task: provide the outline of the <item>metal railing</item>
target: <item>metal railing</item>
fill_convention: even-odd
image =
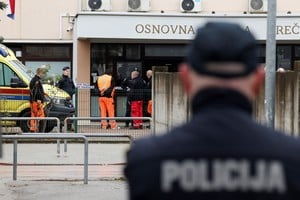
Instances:
[[[60,133],[60,123],[61,125],[59,118],[55,117],[3,117],[2,116],[1,121],[19,121],[36,120],[40,120],[51,121],[56,120],[57,122],[57,133]],[[60,152],[60,140],[57,140],[57,153],[59,156]],[[66,140],[64,143],[66,144]]]
[[[96,121],[107,120],[117,120],[122,121],[137,120],[141,120],[150,121],[150,126],[151,130],[153,126],[153,122],[151,117],[66,117],[64,121],[64,132],[68,131],[67,130],[67,123],[72,120],[75,121],[83,120],[87,121],[98,120]],[[151,132],[151,134],[153,134],[152,130]]]
[[[17,180],[17,147],[18,143],[17,140],[20,139],[66,139],[82,139],[84,142],[84,184],[88,184],[88,139],[84,135],[76,134],[52,134],[34,133],[36,134],[16,135],[3,135],[2,138],[3,140],[7,139],[11,139],[14,141],[13,148],[13,180]]]
[[[57,133],[60,133],[60,122],[59,118],[55,117],[1,117],[1,121],[21,121],[34,120],[38,120],[51,121],[55,120],[57,121],[57,125],[55,126],[59,127],[57,129]]]
[[[130,143],[130,145],[131,145],[133,141],[133,137],[129,135],[123,134],[118,134],[110,135],[112,134],[92,133],[86,134],[80,133],[76,133],[76,135],[80,135],[84,136],[88,138],[109,138],[114,137],[121,138],[119,137],[127,138],[128,138],[128,139]],[[64,146],[64,151],[66,154],[67,150],[67,143],[65,143]]]

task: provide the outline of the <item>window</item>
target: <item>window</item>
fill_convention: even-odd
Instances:
[[[48,71],[44,80],[44,81],[48,81],[49,79],[50,83],[52,81],[56,82],[61,78],[62,74],[62,68],[66,66],[70,66],[71,64],[70,62],[66,61],[56,61],[58,62],[50,61],[26,61],[25,64],[33,73],[35,73],[37,68],[43,65],[46,65],[48,69]]]
[[[27,46],[26,49],[26,56],[31,59],[43,59],[47,58],[58,59],[66,60],[71,58],[71,48],[70,48],[67,46]]]
[[[93,78],[92,84],[93,83],[97,82],[96,81],[97,76],[103,74],[104,72],[104,66],[106,62],[106,49],[105,45],[99,44],[93,44],[91,47],[91,74]]]
[[[295,46],[294,53],[295,51],[295,55],[293,55],[297,58],[300,58],[300,46]]]
[[[145,56],[152,57],[184,57],[185,53],[185,46],[183,45],[145,45]]]
[[[293,47],[286,45],[287,46],[283,45],[285,46],[278,46],[277,49],[277,68],[291,69],[291,58],[292,57],[291,48]]]
[[[117,79],[121,81],[126,78],[131,78],[131,73],[133,70],[137,70],[141,72],[142,72],[142,66],[141,62],[118,62],[117,65],[117,71],[118,77]]]
[[[10,86],[10,82],[13,77],[17,76],[15,72],[11,70],[8,66],[3,63],[0,63],[0,85],[3,86],[8,86],[6,87]]]
[[[126,59],[139,60],[141,57],[141,46],[139,45],[126,45]]]
[[[112,44],[108,45],[108,56],[111,57],[122,57],[123,55],[123,45],[115,44]]]

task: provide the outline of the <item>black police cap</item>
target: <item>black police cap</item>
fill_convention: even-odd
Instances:
[[[64,71],[70,69],[70,67],[66,66],[65,68],[64,66],[62,70]]]
[[[243,29],[238,25],[233,23],[219,22],[209,22],[198,29],[195,37],[188,47],[187,52],[186,60],[197,73],[202,74],[224,78],[233,78],[247,75],[254,71],[258,67],[257,52],[257,43],[255,38],[250,32]],[[207,65],[211,63],[238,63],[244,65],[235,65],[242,68],[241,69],[232,71],[224,69],[229,65],[216,65],[223,69],[209,68]]]

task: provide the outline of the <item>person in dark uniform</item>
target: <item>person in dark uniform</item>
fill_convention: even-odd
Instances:
[[[72,99],[72,97],[75,93],[75,85],[73,81],[70,77],[70,67],[67,66],[62,69],[63,71],[62,78],[59,80],[58,85],[59,88],[67,92],[70,96]]]
[[[131,117],[131,111],[130,106],[131,108],[130,97],[130,91],[129,82],[131,78],[130,76],[129,78],[125,78],[121,83],[122,90],[123,89],[126,93],[126,106],[125,117]],[[126,120],[125,123],[125,127],[129,127],[129,124],[131,124],[130,127],[133,127],[133,121],[131,120]]]
[[[62,71],[63,71],[62,77],[59,81],[57,86],[61,89],[68,93],[71,99],[75,93],[75,85],[73,81],[70,77],[70,67],[66,66],[67,67],[63,67]],[[67,126],[67,130],[72,131],[74,131],[74,128],[72,126],[72,121],[69,120]]]
[[[226,200],[277,200],[300,199],[300,140],[272,129],[259,124],[252,117],[252,102],[258,93],[264,79],[264,68],[257,63],[256,55],[257,47],[256,41],[252,34],[236,24],[221,22],[210,22],[198,29],[194,40],[189,45],[185,61],[179,67],[183,87],[191,101],[192,117],[190,121],[166,134],[136,141],[127,155],[127,165],[124,172],[129,184],[130,199],[134,200],[141,199],[165,199],[188,200],[192,199],[211,200],[219,199]]]
[[[136,70],[135,70],[131,72],[131,79],[130,79],[128,84],[130,89],[129,92],[129,96],[131,117],[143,117],[143,105],[144,95],[143,95],[145,87],[145,83],[141,76],[140,77],[140,72]],[[143,121],[138,119],[133,119],[133,129],[139,129],[143,128]]]
[[[146,75],[147,78],[145,82],[146,82],[145,91],[145,100],[144,105],[145,103],[145,109],[143,110],[147,111],[145,116],[150,116],[151,118],[152,114],[152,70],[147,70]]]

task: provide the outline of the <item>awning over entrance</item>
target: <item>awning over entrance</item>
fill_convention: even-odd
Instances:
[[[266,40],[267,20],[265,14],[260,14],[230,15],[232,16],[222,15],[182,14],[175,14],[171,15],[167,14],[139,13],[132,13],[88,12],[82,12],[77,15],[76,22],[76,27],[74,36],[78,39],[101,39],[134,40],[148,41],[155,40],[161,40],[165,42],[178,41],[187,41],[193,38],[196,31],[197,27],[203,25],[205,22],[218,20],[239,23],[247,30],[252,32],[258,40]],[[277,25],[276,29],[277,35],[277,40],[299,40],[300,36],[300,15],[282,15],[277,17]]]

